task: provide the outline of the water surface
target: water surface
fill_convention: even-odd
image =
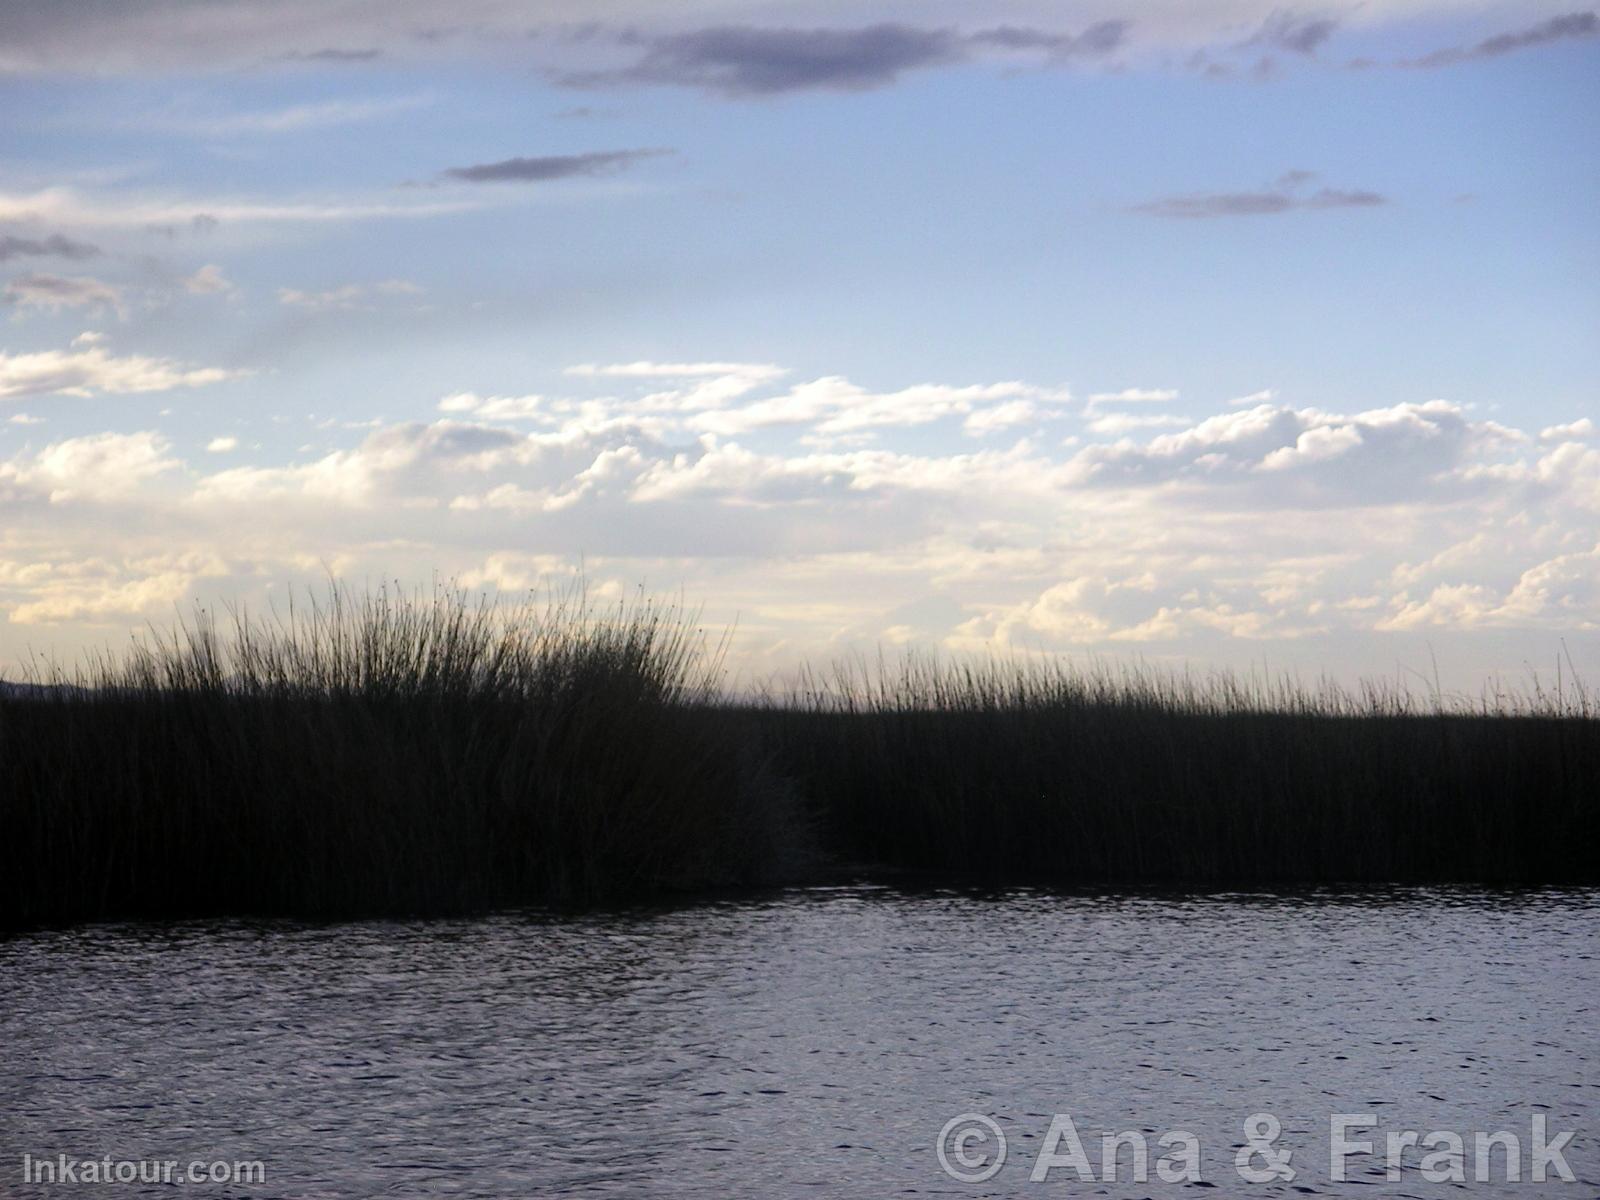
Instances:
[[[22,1186],[21,1155],[263,1161],[265,1186],[189,1186],[190,1194],[340,1197],[384,1195],[545,1196],[1231,1195],[1599,1195],[1600,892],[1399,891],[1317,896],[1071,896],[1023,891],[990,896],[849,886],[583,918],[528,914],[417,923],[101,925],[0,940],[0,1195],[60,1194],[74,1189]],[[1385,1130],[1518,1131],[1526,1174],[1531,1118],[1578,1135],[1566,1153],[1579,1182],[1427,1184],[1411,1166],[1398,1184],[1384,1181],[1381,1142]],[[1055,1113],[1069,1114],[1098,1170],[1101,1132],[1144,1131],[1191,1130],[1204,1148],[1202,1179],[1219,1190],[1159,1182],[1082,1182],[1060,1168],[1043,1184],[1028,1176]],[[987,1183],[962,1183],[943,1172],[933,1146],[944,1123],[968,1111],[992,1117],[1009,1140],[1007,1163]],[[1279,1117],[1295,1180],[1245,1185],[1233,1170],[1243,1119],[1261,1110]],[[1332,1183],[1326,1154],[1330,1113],[1377,1113],[1379,1158],[1353,1161],[1351,1182]],[[172,1187],[79,1188],[81,1193],[173,1195]]]

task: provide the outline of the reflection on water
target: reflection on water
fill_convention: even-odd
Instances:
[[[1101,1131],[1139,1130],[1195,1132],[1217,1195],[1460,1195],[1463,1189],[1407,1177],[1385,1186],[1381,1161],[1355,1160],[1350,1184],[1328,1179],[1328,1115],[1373,1111],[1384,1130],[1520,1130],[1526,1148],[1533,1113],[1578,1136],[1566,1153],[1579,1183],[1467,1185],[1470,1194],[1594,1196],[1600,1185],[1596,997],[1600,997],[1600,892],[1415,891],[1298,897],[979,895],[859,887],[803,890],[752,900],[578,917],[517,914],[472,921],[299,926],[276,924],[119,925],[37,933],[0,942],[0,1194],[21,1196],[21,1155],[264,1161],[266,1187],[208,1187],[203,1194],[295,1196],[460,1195],[979,1196],[1200,1194],[1187,1186],[1027,1179],[1053,1113],[1070,1113],[1098,1165]],[[993,1115],[1011,1139],[1011,1159],[990,1183],[962,1184],[941,1172],[933,1142],[946,1119],[970,1111]],[[1245,1116],[1273,1112],[1299,1172],[1293,1183],[1243,1185],[1232,1167]]]

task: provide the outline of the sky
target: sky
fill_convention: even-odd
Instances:
[[[1569,1],[1383,0],[1296,7],[1258,0],[791,0],[279,0],[0,0],[0,673],[110,645],[204,603],[264,609],[328,578],[518,596],[583,577],[596,598],[646,591],[681,601],[730,639],[732,679],[877,653],[1001,654],[1444,683],[1468,692],[1573,668],[1600,682],[1600,16]]]

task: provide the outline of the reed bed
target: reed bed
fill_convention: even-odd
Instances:
[[[805,675],[791,692],[767,697],[760,736],[779,768],[819,799],[829,843],[864,861],[1003,882],[1259,885],[1414,882],[1567,883],[1600,881],[1600,709],[1582,683],[1463,697],[1374,683],[1355,689],[1213,673],[1200,676],[1044,662],[948,663],[913,657],[897,665],[838,670],[824,681]]]
[[[522,904],[591,904],[689,889],[893,871],[1004,883],[1233,886],[1395,882],[1600,883],[1600,708],[1581,684],[1464,699],[1372,684],[1366,688],[995,660],[958,663],[926,658],[804,675],[788,687],[735,698],[721,692],[720,654],[683,610],[641,599],[602,610],[576,591],[536,605],[500,606],[448,591],[425,596],[332,589],[324,600],[264,616],[205,613],[68,671],[44,665],[0,692],[0,924],[199,914],[359,915],[451,913]]]
[[[537,901],[587,903],[670,888],[756,881],[782,861],[794,833],[778,827],[783,799],[729,722],[705,719],[720,671],[685,613],[642,600],[599,611],[576,592],[537,606],[501,607],[447,592],[426,599],[385,590],[359,597],[335,587],[327,600],[258,619],[237,612],[221,624],[209,612],[73,671],[35,670],[25,692],[0,701],[0,834],[10,865],[0,876],[0,919],[10,923],[112,916],[217,913],[340,915],[460,912]]]

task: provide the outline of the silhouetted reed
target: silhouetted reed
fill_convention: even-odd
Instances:
[[[327,601],[261,620],[239,614],[222,630],[209,613],[72,673],[37,671],[30,694],[0,702],[0,834],[11,867],[0,874],[0,918],[14,922],[129,914],[228,913],[344,914],[450,912],[532,901],[584,902],[677,886],[746,881],[766,876],[795,837],[778,826],[782,800],[730,723],[704,718],[719,670],[682,613],[643,601],[597,612],[577,593],[535,608],[472,604],[453,592],[409,600],[386,590],[358,598],[336,587]]]
[[[1316,687],[1216,673],[1201,677],[1128,669],[1080,670],[1058,661],[958,663],[912,658],[893,668],[843,670],[823,681],[807,676],[789,693],[767,699],[760,739],[778,766],[817,799],[829,844],[864,861],[998,881],[1233,885],[1425,881],[1536,883],[1600,881],[1600,708],[1582,685],[1462,698],[1370,683],[1353,692],[1324,681]]]
[[[681,611],[642,600],[599,611],[577,593],[534,607],[472,603],[453,591],[422,598],[332,590],[326,602],[220,623],[207,613],[70,672],[44,668],[0,694],[0,924],[200,913],[322,915],[448,913],[527,903],[591,903],[687,888],[804,879],[822,871],[899,869],[998,882],[1236,885],[1420,881],[1569,882],[1600,880],[1600,711],[1582,685],[1464,700],[1375,686],[1359,689],[1006,661],[943,663],[913,656],[895,668],[841,670],[750,699],[719,693],[720,657]]]

